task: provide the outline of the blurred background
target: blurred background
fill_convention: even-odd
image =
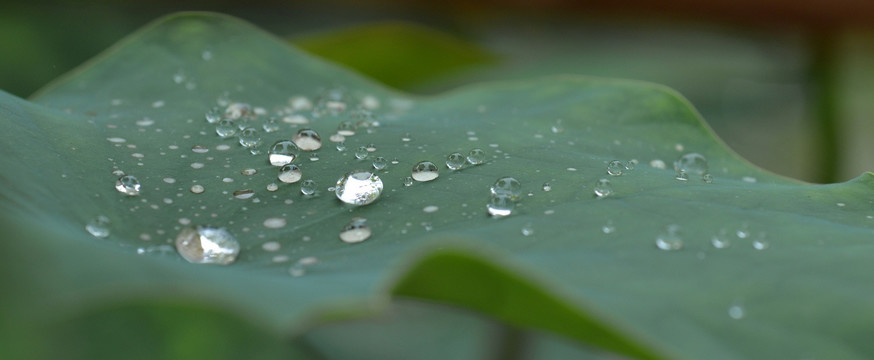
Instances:
[[[83,63],[131,32],[162,15],[185,10],[210,10],[241,17],[312,53],[346,65],[389,86],[416,94],[434,94],[473,82],[516,79],[565,73],[644,80],[669,85],[690,100],[720,137],[737,152],[755,164],[785,176],[818,183],[844,181],[874,169],[874,142],[867,141],[874,128],[874,20],[874,2],[863,0],[795,1],[783,0],[670,0],[656,1],[556,0],[540,1],[508,0],[471,3],[457,0],[419,2],[398,0],[360,2],[345,0],[288,2],[248,1],[82,1],[60,0],[29,4],[2,3],[0,11],[0,89],[25,98],[56,77]]]

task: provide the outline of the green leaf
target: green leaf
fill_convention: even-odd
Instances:
[[[387,90],[346,70],[321,62],[238,20],[211,14],[180,14],[156,22],[44,90],[30,102],[0,93],[0,146],[2,227],[9,236],[0,243],[0,287],[13,290],[0,298],[0,346],[34,357],[53,355],[44,347],[79,331],[111,341],[140,333],[178,334],[180,323],[162,319],[206,318],[192,328],[216,328],[215,340],[244,336],[232,328],[245,325],[247,334],[265,334],[270,353],[320,357],[343,356],[319,353],[325,338],[316,335],[332,322],[376,314],[387,307],[389,295],[442,302],[477,311],[518,328],[551,332],[604,352],[639,358],[718,359],[781,358],[865,358],[874,352],[866,336],[874,309],[869,277],[872,175],[866,174],[849,183],[817,186],[782,178],[753,167],[722,144],[681,97],[664,87],[645,83],[568,76],[477,85],[429,98],[413,98]],[[346,152],[325,141],[318,160],[298,159],[305,177],[319,183],[319,196],[302,197],[297,184],[282,184],[277,192],[266,191],[278,170],[229,139],[220,139],[203,116],[223,96],[274,112],[285,108],[291,95],[315,96],[328,86],[345,88],[352,108],[365,95],[380,100],[379,123],[346,139]],[[225,227],[241,241],[242,253],[235,264],[225,267],[188,264],[173,252],[148,251],[170,243],[187,222]],[[370,160],[355,159],[355,148],[374,143],[377,155],[398,161],[377,173],[386,185],[380,198],[368,206],[352,207],[342,204],[326,189],[348,170],[370,168]],[[495,220],[485,213],[490,185],[500,176],[514,176],[524,185],[513,215]],[[675,171],[650,165],[660,161],[669,164],[687,151],[706,155],[714,182],[675,180]],[[452,172],[442,166],[447,154],[476,147],[488,151],[488,163]],[[374,235],[359,245],[340,242],[338,232],[354,217],[366,217]],[[442,165],[439,179],[405,188],[402,178],[422,159]],[[115,168],[137,176],[144,186],[139,197],[128,197],[114,190]],[[197,339],[181,351],[176,338],[157,342],[155,353],[188,358],[206,346]],[[671,224],[680,226],[683,250],[660,251],[654,239]],[[103,240],[89,236],[83,226],[99,214],[111,218],[111,235]],[[615,178],[605,174],[608,160],[640,160],[635,169]],[[308,124],[327,138],[344,118],[323,117]],[[305,256],[319,259],[300,278],[289,275],[290,264]],[[612,180],[614,196],[596,199],[592,187],[600,177]],[[296,128],[282,122],[280,132],[261,134],[265,144],[291,136]],[[727,249],[713,249],[709,239],[724,230],[733,244]],[[108,331],[113,318],[131,319],[128,333]],[[241,337],[234,347],[255,351],[265,343]],[[262,222],[279,216],[289,224],[281,229],[266,228]],[[257,196],[247,200],[234,199],[233,191],[252,188]],[[282,245],[279,252],[265,251],[261,245],[272,240]],[[80,354],[102,354],[114,348],[97,346]],[[399,357],[389,346],[375,358]],[[188,191],[196,183],[207,189],[200,195]],[[206,154],[190,151],[195,144],[209,148]],[[766,250],[755,250],[753,240],[769,244]],[[259,171],[250,177],[239,173],[248,167]],[[453,325],[435,322],[435,333]],[[275,262],[275,255],[289,256],[290,262]],[[616,227],[612,234],[601,231],[606,224]]]
[[[435,79],[464,69],[491,64],[495,61],[495,57],[479,47],[454,36],[421,25],[399,22],[386,22],[356,26],[337,30],[294,37],[291,41],[298,47],[309,52],[346,66],[387,85],[400,89],[409,89],[429,80]]]

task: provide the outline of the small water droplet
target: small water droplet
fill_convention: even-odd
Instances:
[[[745,238],[749,237],[750,233],[748,226],[745,222],[736,232],[736,236],[741,239],[745,239]]]
[[[315,130],[309,129],[299,129],[292,139],[293,141],[297,146],[297,147],[304,151],[314,151],[320,149],[322,145],[322,141],[320,136]]]
[[[130,196],[134,196],[139,195],[141,188],[141,184],[135,176],[131,175],[126,175],[121,177],[116,181],[115,186],[116,190],[126,195]]]
[[[623,163],[625,170],[629,171],[633,171],[638,161],[636,159],[632,159]]]
[[[439,170],[437,166],[432,162],[428,161],[422,161],[415,165],[412,170],[411,176],[415,181],[425,182],[435,180],[439,175]]]
[[[108,217],[100,215],[90,221],[86,224],[85,228],[89,233],[95,237],[100,238],[104,238],[110,236],[110,221]]]
[[[200,194],[204,192],[205,190],[205,188],[201,185],[198,184],[191,186],[190,191],[191,192],[195,194]]]
[[[709,174],[704,174],[702,177],[702,181],[703,181],[708,184],[714,183],[713,182],[714,179],[712,175],[708,173]]]
[[[266,186],[266,190],[271,191],[269,192],[274,192],[278,190],[278,185],[275,183],[271,183],[267,185]]]
[[[258,130],[251,127],[247,127],[241,131],[238,137],[240,145],[249,148],[253,148],[260,144],[261,140],[260,134]]]
[[[705,157],[697,153],[689,153],[682,156],[674,163],[674,167],[677,172],[676,178],[683,181],[688,180],[688,175],[693,175],[701,177],[709,173],[709,166]]]
[[[510,215],[515,208],[515,202],[509,194],[505,193],[500,193],[498,194],[492,194],[489,199],[487,203],[487,209],[490,216],[497,217],[502,217]]]
[[[191,263],[200,264],[211,264],[228,265],[234,262],[240,251],[240,246],[237,240],[226,229],[201,226],[195,227],[188,227],[182,230],[178,235],[176,239],[176,248],[180,255],[186,260]]]
[[[205,118],[207,122],[211,124],[219,122],[222,118],[222,113],[221,109],[217,107],[213,107],[213,108],[206,112],[205,114]]]
[[[458,170],[462,168],[466,164],[467,160],[465,156],[460,153],[456,152],[447,156],[446,165],[450,170]]]
[[[337,130],[337,134],[344,136],[351,136],[355,135],[356,129],[356,127],[354,123],[350,121],[344,121],[339,123]]]
[[[300,190],[302,194],[307,196],[315,194],[317,187],[315,181],[311,180],[312,179],[308,179],[306,180],[305,180],[301,183]]]
[[[654,159],[649,162],[650,167],[657,169],[666,169],[666,165],[665,162],[659,159]]]
[[[354,154],[357,159],[362,160],[366,159],[369,155],[369,153],[367,150],[366,146],[362,146],[357,149],[356,148],[355,154]]]
[[[525,236],[530,236],[534,234],[534,231],[533,226],[531,223],[527,223],[522,227],[521,231],[524,237]]]
[[[602,229],[601,229],[604,234],[610,234],[615,232],[616,230],[615,226],[613,225],[612,221],[608,221],[605,225],[602,226]]]
[[[401,141],[404,142],[408,142],[412,141],[412,136],[409,134],[411,133],[406,133],[401,137]]]
[[[388,162],[387,161],[384,157],[380,156],[374,159],[372,163],[373,168],[377,170],[381,170],[385,168],[386,167]]]
[[[273,218],[269,218],[265,220],[264,219],[263,225],[265,228],[272,229],[277,229],[285,227],[287,223],[286,219],[279,217],[275,217]]]
[[[120,177],[125,175],[124,171],[123,171],[119,169],[115,169],[117,170],[113,170],[112,173],[115,177],[116,176]]]
[[[358,243],[368,239],[372,235],[372,231],[367,224],[367,220],[365,218],[357,217],[351,220],[347,225],[345,225],[339,235],[340,239],[344,242],[349,243]]]
[[[250,189],[242,189],[244,190],[240,190],[234,191],[233,196],[238,199],[243,199],[243,200],[251,198],[255,195],[254,191]]]
[[[341,151],[341,152],[346,150],[346,146],[344,141],[339,141],[341,142],[337,142],[336,147],[337,151]]]
[[[224,116],[229,119],[236,120],[247,116],[251,114],[252,110],[251,105],[244,103],[232,103],[226,107]]]
[[[302,178],[302,171],[297,165],[293,164],[286,164],[281,167],[279,171],[278,178],[281,182],[286,183],[294,183],[298,181]]]
[[[766,234],[764,233],[759,233],[757,237],[752,243],[753,248],[757,250],[765,250],[769,248],[770,246],[769,242],[766,239]]]
[[[733,306],[729,307],[728,312],[729,316],[733,319],[738,320],[742,319],[745,315],[745,312],[743,308],[739,305],[731,305]]]
[[[404,186],[408,187],[413,185],[414,181],[412,177],[408,176],[403,179]]]
[[[428,213],[433,213],[439,210],[439,207],[435,205],[430,205],[423,208],[423,212]]]
[[[546,192],[548,192],[552,190],[551,184],[548,182],[544,182],[542,186],[542,190]]]
[[[383,189],[383,184],[380,178],[371,172],[363,170],[357,170],[347,173],[337,181],[335,189],[335,194],[337,198],[345,203],[355,205],[366,205],[371,203],[379,197]]]
[[[665,231],[658,235],[655,242],[658,249],[669,251],[674,251],[682,249],[683,245],[683,241],[679,234],[680,227],[676,225],[668,225],[665,229]]]
[[[241,170],[241,174],[248,176],[255,175],[257,172],[257,170],[253,168],[248,168]]]
[[[712,246],[717,249],[724,249],[730,247],[731,242],[728,236],[726,236],[726,232],[724,228],[717,234],[712,236],[711,241]]]
[[[613,160],[608,163],[607,169],[607,173],[612,176],[618,176],[622,175],[624,170],[625,170],[625,166],[621,161],[617,160]]]
[[[484,163],[486,159],[486,154],[484,150],[477,148],[470,150],[466,158],[469,163],[473,165],[479,165]]]
[[[262,248],[264,251],[271,252],[275,252],[280,250],[282,245],[278,242],[274,241],[269,241],[262,244]],[[274,262],[276,262],[275,259],[274,257]]]
[[[227,138],[232,136],[236,134],[237,130],[236,123],[232,120],[228,119],[223,119],[218,122],[216,126],[215,130],[218,135],[223,138]]]
[[[191,149],[193,152],[201,154],[203,153],[207,153],[209,150],[209,148],[203,145],[193,145]]]
[[[369,144],[365,146],[365,150],[368,152],[374,152],[377,150],[375,144],[369,143],[371,144]]]
[[[555,124],[552,125],[550,129],[553,133],[560,133],[564,131],[564,130],[561,119],[557,119]]]
[[[497,179],[490,188],[490,194],[495,195],[502,194],[507,195],[514,200],[518,199],[522,193],[522,184],[516,179],[512,177],[502,177]]]
[[[604,198],[609,196],[613,194],[613,191],[611,181],[607,179],[599,179],[595,184],[593,190],[595,195],[599,198]]]

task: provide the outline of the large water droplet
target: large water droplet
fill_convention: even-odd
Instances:
[[[681,180],[681,175],[685,174],[687,179],[691,175],[702,177],[709,173],[709,167],[706,158],[700,154],[696,153],[690,153],[682,156],[674,163],[674,167],[678,174],[677,178]]]
[[[366,205],[371,203],[379,197],[383,188],[383,183],[379,177],[368,171],[362,170],[357,170],[346,174],[338,180],[334,191],[337,198],[346,203],[354,205]]]
[[[139,195],[141,188],[141,184],[135,176],[131,175],[126,175],[121,177],[116,181],[115,186],[116,190],[126,195],[130,196],[134,196]]]
[[[301,183],[300,190],[302,194],[307,196],[315,194],[317,187],[315,181],[308,179],[309,180],[305,180]]]
[[[286,164],[281,167],[278,176],[279,180],[285,183],[294,183],[298,181],[302,178],[302,171],[297,165],[293,164]]]
[[[373,234],[367,223],[365,218],[357,217],[351,220],[342,230],[339,235],[340,239],[344,242],[349,243],[358,243],[367,239]]]
[[[92,235],[98,238],[104,238],[110,235],[110,228],[109,230],[110,221],[108,217],[101,215],[96,217],[90,221],[86,224],[85,229]]]
[[[613,160],[608,163],[607,169],[607,173],[610,175],[615,176],[619,176],[623,174],[623,172],[626,168],[625,166],[621,161],[617,160]]]
[[[611,182],[607,179],[599,179],[594,186],[593,190],[595,195],[600,198],[603,198],[612,195],[613,191]]]
[[[462,168],[466,164],[467,160],[465,156],[460,153],[456,152],[447,156],[446,165],[450,170],[458,170]]]
[[[683,247],[683,243],[682,239],[679,234],[680,227],[676,225],[670,225],[665,228],[665,231],[661,233],[657,236],[655,241],[657,248],[663,250],[668,251],[672,251],[679,250]]]
[[[315,130],[309,129],[301,129],[294,135],[292,139],[299,148],[304,151],[314,151],[320,149],[322,145],[322,141],[320,136]]]
[[[276,166],[281,166],[292,163],[298,156],[300,151],[297,145],[293,142],[289,140],[280,140],[273,144],[268,151],[268,159],[271,165]]]
[[[226,229],[201,226],[195,227],[188,227],[182,230],[178,235],[176,239],[176,248],[180,255],[186,260],[192,263],[199,264],[212,264],[227,265],[234,262],[240,250],[240,246],[237,240]]]
[[[521,196],[522,192],[522,186],[519,181],[512,177],[502,177],[497,179],[493,185],[491,185],[490,190],[491,194],[496,195],[501,194],[508,195],[511,199],[516,200]]]
[[[377,170],[381,170],[385,168],[386,167],[388,162],[384,157],[380,156],[374,159],[372,163],[373,168]]]
[[[487,204],[487,209],[490,216],[497,217],[502,217],[510,215],[515,208],[515,203],[513,199],[509,194],[503,193],[497,194],[492,194]]]
[[[249,127],[242,130],[238,136],[240,145],[249,148],[255,147],[261,143],[261,137],[259,132],[256,128]]]
[[[431,181],[435,179],[439,176],[439,170],[437,166],[432,162],[428,161],[422,161],[415,165],[412,170],[411,176],[414,180],[418,181],[423,182]]]
[[[473,165],[479,165],[485,162],[486,154],[484,150],[477,148],[470,150],[466,158],[469,163]]]

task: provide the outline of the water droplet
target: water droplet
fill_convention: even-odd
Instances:
[[[414,181],[412,177],[408,176],[408,177],[403,178],[404,186],[408,187],[413,185]]]
[[[337,198],[345,203],[355,205],[366,205],[371,203],[379,197],[383,189],[383,184],[380,178],[369,171],[357,170],[346,174],[338,180],[334,191]]]
[[[712,175],[708,173],[709,174],[704,174],[702,177],[702,179],[705,183],[709,184],[713,183],[713,177]]]
[[[305,180],[301,183],[300,190],[303,195],[307,195],[307,196],[315,194],[317,187],[315,181],[308,179],[309,180]]]
[[[205,190],[205,188],[201,185],[198,184],[191,186],[190,191],[191,192],[195,194],[200,194],[204,192]]]
[[[625,166],[621,161],[617,160],[613,160],[608,163],[607,169],[607,173],[612,176],[618,176],[622,175],[624,170],[625,170]]]
[[[423,212],[428,213],[433,213],[439,210],[439,207],[435,205],[430,205],[423,208]]]
[[[207,153],[209,150],[209,148],[203,145],[193,145],[191,149],[193,152],[201,154],[203,153]]]
[[[534,231],[533,226],[531,223],[527,223],[522,227],[521,231],[524,237],[525,236],[530,236],[534,234]]]
[[[322,145],[322,141],[320,136],[315,130],[309,129],[299,129],[292,139],[293,141],[302,151],[314,151],[320,149]]]
[[[255,195],[254,191],[250,189],[242,189],[244,190],[240,190],[234,191],[233,196],[238,199],[243,199],[243,200],[251,198]]]
[[[387,165],[387,161],[384,157],[380,156],[374,159],[372,163],[373,168],[377,170],[381,170],[384,169]]]
[[[546,192],[548,192],[552,190],[551,185],[549,182],[544,182],[542,186],[542,190]]]
[[[562,121],[563,120],[559,119],[555,121],[557,122],[551,126],[551,131],[554,133],[560,133],[564,131],[564,129],[562,125]]]
[[[666,227],[665,231],[657,236],[655,241],[657,248],[662,250],[669,251],[674,251],[682,249],[683,245],[683,242],[679,234],[680,227],[676,225],[670,225]]]
[[[273,229],[277,229],[285,227],[287,223],[286,219],[279,217],[275,217],[273,218],[269,218],[265,220],[264,219],[263,226],[266,228]]]
[[[344,136],[351,136],[355,135],[356,129],[356,128],[355,124],[350,121],[344,121],[339,123],[337,130],[337,134]]]
[[[225,138],[235,135],[237,131],[237,127],[234,121],[229,119],[223,119],[218,122],[215,129],[216,132],[220,137]]]
[[[412,141],[412,137],[411,137],[410,133],[406,133],[401,137],[401,141],[404,142],[408,142]]]
[[[293,142],[289,140],[281,140],[274,143],[270,148],[268,152],[268,159],[271,165],[276,166],[281,166],[289,164],[297,158],[300,152],[298,146]]]
[[[437,166],[432,162],[428,161],[422,161],[415,165],[412,170],[411,176],[414,180],[418,181],[423,182],[431,181],[435,179],[439,176],[439,170]]]
[[[351,220],[342,230],[339,235],[340,239],[344,242],[349,243],[358,243],[367,239],[373,234],[367,223],[365,218],[357,217]]]
[[[257,172],[257,170],[253,168],[248,168],[241,170],[241,174],[248,176],[255,175]]]
[[[360,146],[355,152],[355,157],[360,160],[366,159],[369,155],[369,153],[367,150],[366,146]]]
[[[486,158],[486,154],[484,150],[477,148],[470,150],[466,158],[469,163],[473,165],[479,165],[484,163]]]
[[[312,109],[312,103],[308,97],[302,96],[295,96],[290,98],[288,102],[292,109],[297,110],[308,110]]]
[[[738,320],[742,319],[745,315],[745,312],[743,308],[739,305],[734,305],[730,307],[729,306],[728,312],[729,316],[733,319]]]
[[[115,170],[111,171],[112,175],[120,177],[125,175],[124,171],[120,170],[121,169],[117,169]]]
[[[201,226],[195,227],[187,227],[180,232],[176,239],[176,249],[183,258],[189,262],[197,264],[211,264],[228,265],[234,262],[240,250],[240,246],[237,240],[226,229]]]
[[[236,120],[249,115],[252,111],[251,105],[244,103],[232,103],[226,107],[224,116],[229,119]]]
[[[764,233],[759,233],[757,237],[752,243],[753,248],[757,250],[765,250],[769,248],[770,246],[769,242],[766,239],[766,234]]]
[[[744,239],[750,236],[750,232],[747,224],[742,224],[740,228],[736,231],[736,236],[741,239]]]
[[[275,183],[271,183],[267,185],[266,186],[266,190],[271,191],[269,192],[274,192],[278,190],[278,185]]]
[[[255,147],[260,144],[261,140],[260,134],[258,130],[254,128],[248,127],[241,131],[238,137],[240,145],[249,148]]]
[[[635,169],[635,165],[636,165],[638,161],[636,159],[632,159],[623,163],[625,170],[629,171],[633,171]]]
[[[497,217],[502,217],[510,215],[515,208],[515,203],[509,194],[503,193],[497,194],[492,194],[487,204],[487,209],[490,216]]]
[[[728,236],[726,236],[726,232],[724,228],[717,234],[712,236],[711,241],[712,246],[717,249],[724,249],[730,247],[731,242]]]
[[[121,177],[116,181],[115,186],[116,190],[126,195],[130,196],[134,196],[139,195],[141,188],[141,184],[135,176],[131,175],[126,175]]]
[[[659,159],[654,159],[656,160],[651,160],[649,164],[650,166],[651,167],[657,169],[666,169],[666,166],[665,162]]]
[[[502,194],[507,195],[514,200],[518,199],[522,193],[522,186],[519,181],[512,177],[501,177],[495,181],[493,185],[491,185],[490,190],[490,194],[495,195]]]
[[[214,107],[205,113],[205,119],[206,119],[208,123],[215,123],[219,122],[222,118],[222,112],[220,108],[216,107]]]
[[[261,246],[264,251],[271,252],[275,252],[280,250],[282,245],[278,242],[274,241],[269,241],[264,243]],[[274,262],[276,262],[275,259],[274,257]]]
[[[682,156],[674,163],[674,167],[677,172],[677,180],[688,180],[688,175],[693,175],[701,177],[709,173],[709,167],[705,157],[697,153],[689,153]]]
[[[340,142],[337,142],[336,147],[337,151],[341,151],[341,152],[346,150],[346,146],[344,141],[341,140]]]
[[[599,198],[603,198],[612,195],[613,191],[611,181],[607,179],[599,179],[595,184],[593,190],[595,195]]]
[[[365,148],[367,152],[375,152],[377,150],[375,144],[369,143],[371,144],[366,145]]]
[[[286,164],[281,167],[279,171],[278,178],[281,182],[286,183],[294,183],[298,181],[302,178],[302,171],[297,165],[293,164]]]
[[[465,156],[460,153],[456,152],[447,156],[446,165],[450,170],[458,170],[462,168],[466,164],[467,160]]]
[[[90,221],[86,224],[85,228],[89,233],[95,237],[100,238],[104,238],[110,236],[110,221],[108,217],[101,215],[96,217]]]

